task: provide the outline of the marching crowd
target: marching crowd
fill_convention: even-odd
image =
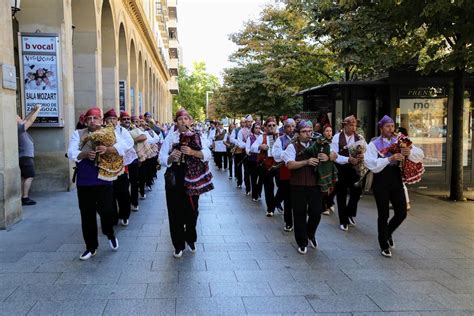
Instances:
[[[422,165],[423,151],[411,143],[406,134],[396,134],[394,121],[386,115],[377,123],[381,134],[368,144],[357,131],[357,120],[353,115],[344,119],[342,130],[333,136],[333,129],[329,124],[307,121],[298,116],[283,119],[283,126],[279,127],[274,117],[268,117],[264,122],[256,121],[249,114],[240,121],[240,127],[230,123],[227,131],[221,122],[211,122],[206,134],[202,124],[196,123],[184,108],[176,112],[173,125],[159,125],[148,112],[143,116],[131,116],[124,111],[118,115],[113,108],[104,112],[94,107],[82,115],[76,130],[71,136],[67,156],[76,163],[75,176],[83,236],[87,247],[79,259],[86,260],[96,255],[98,246],[96,214],[100,215],[102,233],[106,235],[112,250],[120,248],[114,232],[114,225],[129,226],[131,211],[139,211],[139,199],[146,199],[146,190],[151,190],[159,168],[165,167],[165,189],[171,240],[174,247],[173,257],[180,258],[186,246],[194,253],[197,239],[196,227],[199,210],[199,195],[214,189],[209,164],[212,158],[218,170],[228,170],[230,179],[236,179],[238,189],[245,188],[245,194],[258,202],[264,193],[266,216],[273,217],[276,211],[283,213],[285,232],[294,232],[299,254],[306,254],[308,246],[317,248],[316,232],[322,215],[333,213],[336,198],[341,231],[356,225],[357,207],[362,191],[362,181],[373,177],[373,191],[378,211],[378,237],[382,256],[391,257],[394,246],[393,233],[407,216],[407,199],[404,183],[418,182],[424,170]],[[389,220],[390,203],[395,215]]]

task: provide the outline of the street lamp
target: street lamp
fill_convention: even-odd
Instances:
[[[209,94],[213,94],[215,92],[211,91],[206,91],[206,117],[208,120],[209,116],[208,108],[209,100]]]
[[[17,12],[20,11],[20,4],[21,0],[10,0],[11,5],[12,17],[14,17]]]

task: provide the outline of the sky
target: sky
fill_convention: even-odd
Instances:
[[[276,2],[273,0],[178,0],[178,38],[183,51],[183,63],[188,69],[192,69],[192,61],[206,61],[207,71],[221,78],[222,69],[233,65],[228,61],[228,56],[238,48],[232,43],[228,38],[229,34],[237,32],[242,29],[245,21],[257,18],[265,4]]]

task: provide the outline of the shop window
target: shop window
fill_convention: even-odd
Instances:
[[[429,89],[419,89],[407,90],[404,96],[401,92],[400,107],[399,111],[400,117],[396,119],[400,121],[400,125],[408,130],[409,137],[412,139],[415,145],[423,149],[425,155],[424,162],[425,166],[430,167],[440,167],[445,165],[446,155],[447,114],[448,102],[447,97],[438,97],[443,91],[441,93],[434,88]],[[414,98],[403,98],[411,95]]]
[[[335,100],[335,107],[334,122],[335,124],[334,133],[338,132],[341,128],[342,127],[343,115],[343,101],[341,100]]]
[[[359,120],[359,124],[357,133],[362,134],[362,136],[368,140],[373,136],[374,136],[372,131],[371,126],[374,120],[374,108],[372,100],[365,100],[357,99],[357,119]]]

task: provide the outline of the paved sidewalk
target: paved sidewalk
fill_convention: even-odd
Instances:
[[[317,235],[320,247],[316,250],[309,248],[306,256],[297,253],[293,233],[284,233],[282,215],[266,219],[263,202],[255,203],[222,172],[214,171],[217,189],[201,198],[197,250],[196,255],[187,251],[180,259],[173,259],[167,219],[161,170],[159,179],[145,201],[141,201],[140,212],[132,214],[129,227],[116,229],[121,249],[117,253],[110,250],[105,238],[101,237],[97,256],[84,263],[77,258],[84,251],[76,192],[35,195],[39,205],[25,208],[24,220],[8,231],[0,231],[0,315],[43,314],[127,315],[186,314],[257,314],[322,313],[369,315],[390,312],[399,315],[471,315],[474,311],[474,202],[451,203],[420,195],[412,195],[412,211],[394,237],[396,244],[393,258],[387,259],[379,254],[376,232],[376,212],[373,196],[365,196],[361,199],[357,226],[346,232],[339,231],[337,215],[323,216]]]

